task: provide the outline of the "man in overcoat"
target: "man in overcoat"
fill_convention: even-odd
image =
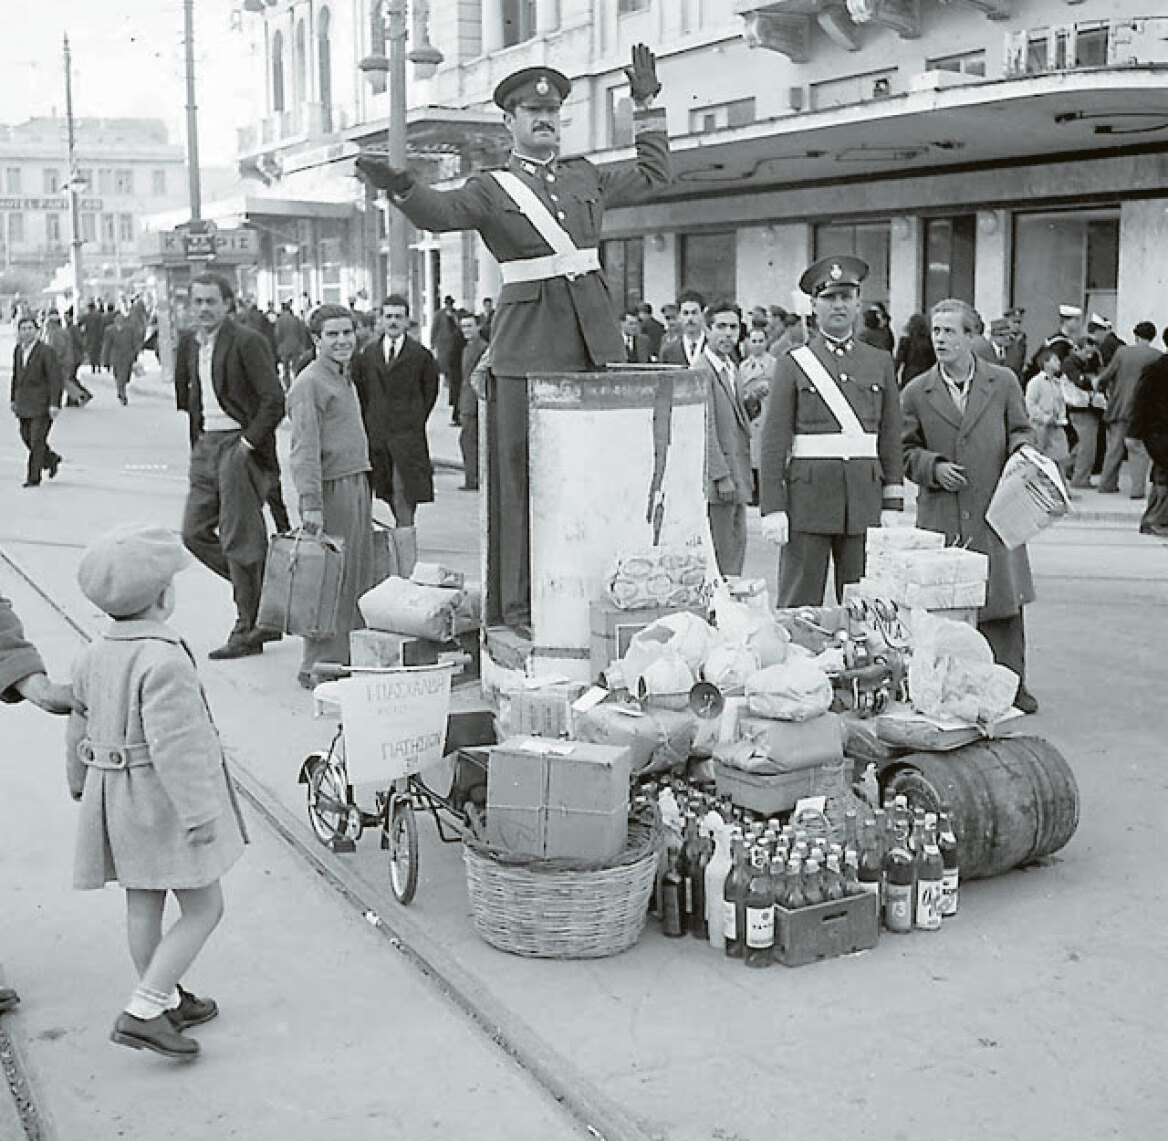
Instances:
[[[285,413],[284,395],[273,356],[263,336],[238,324],[228,314],[234,298],[229,282],[209,272],[191,280],[190,302],[198,330],[182,335],[176,350],[175,380],[177,408],[189,414],[191,442],[190,485],[182,527],[183,543],[200,562],[232,584],[237,620],[225,644],[209,655],[219,661],[262,653],[263,643],[273,636],[255,628],[268,541],[262,508],[278,478],[275,432]]]
[[[44,471],[53,479],[63,458],[49,445],[49,434],[53,421],[60,411],[63,389],[61,366],[49,345],[37,339],[37,322],[30,316],[20,317],[17,329],[18,342],[14,350],[10,394],[10,410],[18,418],[21,437],[28,451],[25,488],[39,487]]]
[[[856,340],[855,326],[860,304],[860,286],[869,268],[860,258],[843,256],[820,259],[804,272],[798,286],[812,298],[818,327],[807,342],[776,355],[778,359],[760,438],[760,502],[763,536],[784,548],[780,559],[778,605],[784,607],[823,604],[829,563],[833,564],[836,599],[842,599],[844,586],[864,576],[867,528],[896,521],[903,508],[903,472],[900,405],[892,355]]]
[[[734,353],[741,324],[740,310],[733,302],[719,301],[711,305],[707,313],[708,344],[692,366],[693,370],[702,374],[706,382],[707,396],[705,477],[708,519],[719,572],[724,576],[742,575],[747,545],[746,509],[752,497],[753,483],[750,455],[750,421],[746,411]]]
[[[428,349],[407,335],[410,308],[405,297],[391,294],[380,306],[380,336],[370,342],[353,358],[352,377],[360,400],[372,467],[371,481],[373,495],[387,503],[393,511],[397,532],[394,538],[399,558],[411,567],[417,555],[415,519],[417,504],[433,502],[433,471],[426,434],[426,422],[437,399],[440,384],[438,364]]]
[[[44,663],[36,648],[25,637],[22,625],[8,599],[0,594],[0,701],[11,704],[27,699],[49,713],[66,714],[71,711],[71,686],[51,682],[47,676]],[[19,1002],[17,991],[7,987],[0,987],[0,1014],[14,1009]]]
[[[394,204],[418,227],[437,232],[474,229],[501,265],[503,285],[490,332],[492,378],[488,391],[489,489],[487,620],[525,630],[530,624],[530,567],[527,374],[586,371],[625,360],[624,346],[613,301],[599,261],[598,245],[605,208],[638,200],[670,182],[669,152],[664,111],[649,107],[659,89],[652,52],[638,44],[629,67],[637,158],[633,165],[602,172],[584,158],[560,159],[560,108],[572,89],[567,77],[550,67],[526,68],[503,79],[493,94],[513,139],[512,155],[504,170],[473,173],[461,188],[440,192],[416,181],[413,175],[370,155],[357,158],[357,171],[375,186],[390,192]]]
[[[978,628],[989,643],[996,661],[1018,674],[1020,682],[1014,705],[1025,713],[1036,712],[1037,702],[1025,686],[1025,643],[1023,607],[1035,597],[1026,548],[1007,550],[984,517],[1008,457],[1020,447],[1035,442],[1021,391],[1011,370],[976,357],[973,352],[975,321],[971,306],[953,299],[937,302],[931,313],[931,329],[938,364],[912,380],[902,393],[906,473],[920,488],[917,503],[917,526],[946,534],[947,544],[964,546],[989,556],[989,576],[986,603],[979,613]]]

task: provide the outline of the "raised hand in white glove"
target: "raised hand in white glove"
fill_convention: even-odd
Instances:
[[[897,527],[907,525],[907,520],[905,514],[902,510],[889,510],[885,509],[880,512],[880,523],[881,527]]]
[[[789,520],[786,512],[779,511],[763,516],[761,523],[763,537],[768,541],[779,546],[785,545],[789,539]]]

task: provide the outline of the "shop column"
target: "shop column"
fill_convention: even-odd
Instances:
[[[503,0],[483,0],[482,7],[482,51],[484,55],[488,55],[503,48],[504,44],[503,29]]]
[[[995,318],[1003,314],[1009,300],[1008,292],[1010,279],[1009,214],[1003,210],[984,210],[977,213],[975,258],[974,305],[987,326]]]

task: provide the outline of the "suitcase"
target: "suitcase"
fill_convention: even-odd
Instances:
[[[269,544],[265,566],[257,626],[287,634],[316,639],[329,637],[336,633],[343,566],[343,540],[329,536],[295,532],[273,537]]]

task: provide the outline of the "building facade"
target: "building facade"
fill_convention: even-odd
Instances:
[[[657,53],[674,153],[675,183],[653,202],[608,212],[603,257],[617,303],[646,299],[657,305],[690,287],[752,303],[794,305],[797,276],[811,259],[835,253],[859,253],[873,266],[864,296],[888,303],[897,324],[945,295],[969,299],[987,319],[1020,305],[1032,343],[1051,331],[1058,303],[1075,303],[1115,320],[1122,333],[1139,319],[1168,320],[1168,100],[1168,16],[1151,0],[434,0],[410,0],[410,50],[435,46],[443,60],[411,65],[406,118],[411,164],[429,180],[442,185],[503,156],[507,141],[490,94],[500,78],[516,68],[544,63],[568,73],[575,86],[563,109],[565,150],[606,166],[631,162],[631,111],[622,69],[635,42],[647,42]],[[384,213],[351,174],[358,149],[384,147],[390,112],[384,72],[359,65],[386,52],[382,4],[369,0],[343,5],[307,0],[248,0],[241,15],[264,75],[263,114],[240,131],[240,166],[266,184],[261,194],[286,215],[272,231],[257,289],[261,296],[381,294],[386,274]],[[494,263],[473,236],[414,234],[410,278],[423,322],[442,293],[474,306],[498,290]],[[348,217],[313,218],[310,205]]]
[[[79,220],[86,296],[116,297],[134,284],[141,268],[137,250],[144,215],[183,203],[187,192],[185,158],[182,148],[169,143],[165,126],[159,119],[75,119],[77,176],[81,179]],[[0,255],[6,282],[3,292],[23,292],[27,297],[49,288],[58,274],[69,263],[71,234],[68,187],[72,176],[68,159],[66,119],[46,117],[0,128]]]

